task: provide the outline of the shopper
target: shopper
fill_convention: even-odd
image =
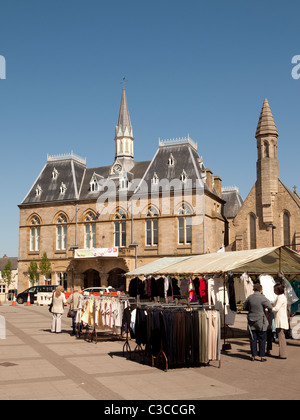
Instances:
[[[273,310],[275,318],[276,332],[278,337],[279,343],[279,354],[278,359],[287,359],[287,352],[286,345],[285,330],[289,330],[289,324],[287,308],[287,299],[284,292],[284,287],[281,283],[276,283],[274,287],[274,293],[278,296],[274,304]]]
[[[255,283],[253,287],[254,293],[248,297],[244,304],[244,310],[248,311],[248,326],[250,337],[251,360],[255,361],[258,354],[257,349],[257,341],[259,346],[259,354],[261,362],[265,362],[265,352],[267,333],[268,323],[268,319],[266,314],[266,310],[272,311],[272,305],[270,301],[262,294],[262,287],[259,283]]]
[[[53,293],[52,300],[52,308],[51,310],[53,318],[52,319],[51,332],[54,333],[60,333],[61,331],[61,319],[64,312],[64,306],[66,302],[66,300],[65,296],[63,292],[63,287],[59,285]]]
[[[77,329],[77,320],[76,322],[77,317],[77,313],[78,311],[81,307],[81,302],[82,296],[80,293],[81,290],[80,287],[75,287],[74,290],[73,294],[71,294],[67,301],[68,304],[70,304],[70,309],[74,311],[74,316],[72,320],[72,331],[71,335],[76,335]]]

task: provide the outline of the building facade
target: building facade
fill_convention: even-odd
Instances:
[[[115,156],[110,165],[93,168],[87,168],[85,160],[72,153],[67,155],[47,156],[47,161],[28,193],[20,205],[19,246],[19,290],[29,287],[28,268],[31,261],[39,263],[45,251],[51,263],[51,279],[38,278],[41,285],[49,280],[53,284],[62,284],[66,290],[72,290],[75,285],[85,288],[90,286],[109,285],[121,290],[126,288],[124,273],[161,257],[190,255],[218,251],[224,244],[226,221],[223,215],[225,202],[222,196],[221,178],[213,175],[212,171],[205,166],[195,144],[190,137],[170,140],[159,140],[158,149],[152,160],[139,162],[134,161],[134,140],[127,102],[126,92],[123,88],[117,126],[115,130]]]
[[[237,191],[223,191],[222,198],[228,202],[228,207],[224,214],[228,222],[228,234],[226,246],[228,250],[240,250],[285,245],[289,246],[295,250],[300,250],[300,200],[295,187],[293,192],[279,179],[279,163],[277,149],[278,133],[270,107],[267,99],[265,99],[261,111],[255,136],[257,147],[256,181],[244,202],[240,198]]]

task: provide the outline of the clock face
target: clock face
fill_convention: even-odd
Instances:
[[[117,163],[117,164],[114,165],[113,170],[114,173],[120,173],[122,169],[122,166],[121,165]]]

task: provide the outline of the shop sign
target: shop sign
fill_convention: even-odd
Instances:
[[[114,247],[112,248],[93,248],[79,249],[75,250],[75,258],[83,258],[104,257],[118,257],[118,247]]]

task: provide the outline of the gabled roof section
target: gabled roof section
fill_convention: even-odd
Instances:
[[[258,136],[271,134],[272,135],[276,135],[274,136],[278,137],[278,133],[274,120],[269,104],[267,99],[265,99],[262,108],[257,128],[255,137],[257,138]]]
[[[297,193],[293,192],[287,187],[283,183],[279,178],[279,182],[288,193],[298,206],[300,209],[300,199]]]
[[[80,186],[86,169],[84,160],[71,153],[66,155],[50,156],[47,157],[47,162],[43,169],[25,198],[21,204],[34,204],[50,202],[56,202],[70,200],[77,200],[79,197]],[[58,175],[54,178],[53,176],[54,168]],[[63,191],[64,189],[63,195],[61,188],[62,184],[64,186]],[[39,190],[40,194],[37,194],[37,190]]]

